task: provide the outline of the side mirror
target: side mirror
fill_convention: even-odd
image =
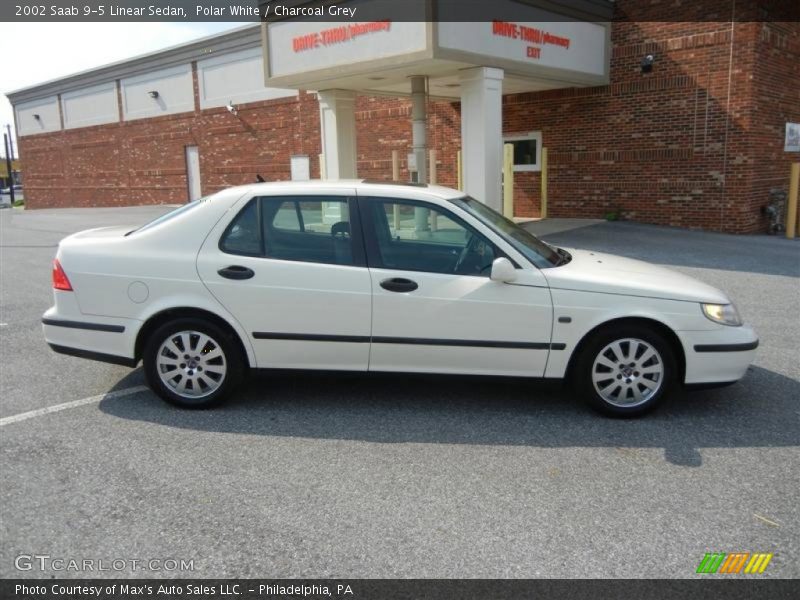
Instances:
[[[504,283],[514,281],[516,278],[516,270],[510,260],[504,257],[499,257],[493,261],[491,271],[490,278],[491,280]]]

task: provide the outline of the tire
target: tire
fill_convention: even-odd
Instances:
[[[244,359],[233,335],[208,321],[196,318],[180,318],[162,325],[148,337],[143,354],[143,364],[147,382],[153,391],[166,401],[181,408],[204,409],[218,405],[236,389],[244,376]]]
[[[617,327],[607,327],[596,332],[582,348],[577,359],[575,371],[577,390],[592,408],[608,416],[625,418],[642,416],[657,407],[668,395],[675,382],[677,371],[674,353],[670,345],[661,334],[649,327],[640,325],[624,325]]]

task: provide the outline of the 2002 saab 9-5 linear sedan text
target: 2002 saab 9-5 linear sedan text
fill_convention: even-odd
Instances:
[[[257,184],[229,189],[179,208],[138,229],[113,227],[80,232],[61,241],[53,267],[55,305],[43,315],[45,340],[57,352],[132,366],[142,360],[149,385],[165,400],[184,407],[210,407],[231,393],[250,368],[455,373],[568,379],[595,408],[616,416],[637,416],[656,406],[675,384],[723,385],[741,379],[752,360],[759,340],[724,293],[687,276],[635,260],[581,250],[557,248],[543,242],[463,192],[442,187],[354,181]]]

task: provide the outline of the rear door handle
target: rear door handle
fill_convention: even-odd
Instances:
[[[418,288],[418,284],[410,279],[402,278],[390,278],[380,282],[380,286],[389,291],[402,293],[403,292],[412,292]]]
[[[246,267],[237,265],[232,265],[218,270],[218,274],[222,277],[234,280],[243,280],[252,278],[255,274],[254,271]]]

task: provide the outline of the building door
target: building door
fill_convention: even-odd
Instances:
[[[187,146],[185,150],[186,154],[187,177],[189,202],[201,198],[201,180],[200,171],[199,150],[197,146]]]

